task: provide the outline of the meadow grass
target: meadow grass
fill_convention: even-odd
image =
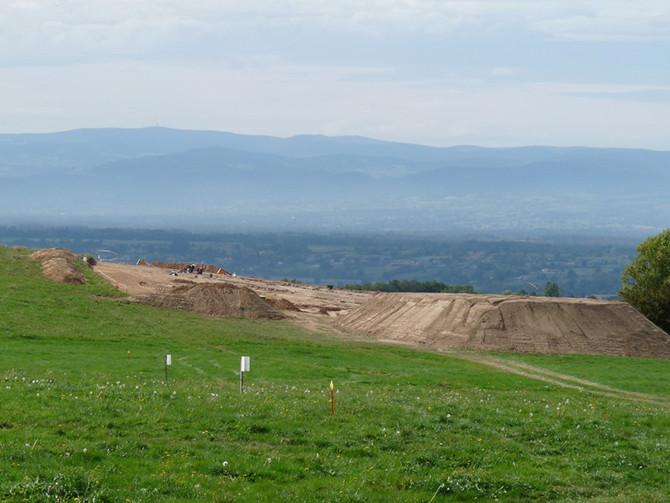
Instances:
[[[537,366],[589,380],[628,391],[647,393],[663,397],[670,397],[670,360],[658,360],[647,358],[602,356],[598,355],[552,355],[497,353],[496,356]]]
[[[101,280],[94,279],[84,286],[59,285],[45,280],[25,250],[0,248],[0,499],[10,501],[456,501],[583,501],[666,501],[668,493],[670,415],[663,406],[600,397],[549,385],[448,356],[310,333],[285,322],[210,319],[192,314],[130,303]],[[252,356],[245,394],[239,394],[239,356]],[[336,416],[331,418],[328,385],[332,378],[336,387]],[[164,353],[174,355],[168,382],[164,382]],[[642,373],[649,360],[629,360]],[[586,375],[591,357],[584,357]]]

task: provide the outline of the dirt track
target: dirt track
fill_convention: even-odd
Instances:
[[[521,362],[499,358],[484,354],[469,352],[447,352],[449,355],[475,362],[514,374],[555,385],[597,395],[615,398],[669,406],[670,401],[665,398],[654,395],[623,390],[566,374],[561,373]]]

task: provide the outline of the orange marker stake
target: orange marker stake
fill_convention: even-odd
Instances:
[[[331,416],[334,416],[334,386],[332,380],[331,380],[330,384],[331,404]]]

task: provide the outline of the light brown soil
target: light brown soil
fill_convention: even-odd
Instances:
[[[132,295],[165,294],[186,284],[225,283],[251,289],[291,320],[311,330],[352,335],[438,349],[468,349],[487,351],[531,352],[553,354],[604,354],[670,358],[670,337],[626,303],[584,299],[457,294],[377,294],[242,277],[181,274],[177,277],[170,275],[167,269],[148,266],[137,266],[102,262],[95,269],[119,288]]]
[[[82,284],[86,283],[86,278],[75,266],[80,257],[74,253],[68,250],[59,248],[44,249],[34,252],[31,256],[42,264],[42,275],[53,281],[61,283],[74,284]]]
[[[217,317],[233,317],[257,319],[283,319],[283,315],[262,299],[254,292],[247,288],[225,283],[199,283],[201,284],[183,285],[178,287],[169,292],[144,295],[135,298],[141,302],[159,307],[186,310]]]
[[[627,303],[585,299],[451,294],[378,294],[369,302],[339,317],[337,323],[342,329],[365,334],[378,339],[400,341],[442,348],[473,349],[481,351],[526,352],[553,354],[599,354],[670,358],[670,336],[649,321]]]
[[[358,307],[372,298],[374,294],[367,292],[356,292],[316,286],[244,277],[213,275],[210,279],[209,275],[181,274],[172,277],[168,269],[149,266],[141,266],[107,262],[102,262],[95,265],[95,270],[118,288],[134,296],[156,293],[166,293],[187,282],[200,283],[226,283],[249,288],[270,302],[283,303],[285,299],[292,305],[286,304],[287,308],[279,307],[282,310],[291,312],[300,319],[309,318],[310,313],[326,319],[335,317],[338,309],[345,311]],[[323,307],[327,309],[329,316],[319,315]]]
[[[300,308],[287,299],[280,297],[262,297],[265,301],[276,309],[283,311],[291,311],[300,312]]]
[[[156,267],[173,270],[177,271],[185,269],[191,264],[187,263],[177,262],[163,262],[155,261],[151,263],[151,266]],[[202,264],[198,264],[198,266],[203,268],[204,272],[208,274],[218,274],[228,276],[232,275],[229,272],[220,267],[213,265]],[[145,260],[144,263],[138,263],[138,265],[147,265]]]

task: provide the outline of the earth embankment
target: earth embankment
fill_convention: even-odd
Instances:
[[[555,354],[596,354],[670,358],[670,336],[652,323],[627,303],[585,299],[446,294],[377,294],[374,298],[338,318],[337,323],[341,328],[352,332],[363,333],[376,338],[446,348]]]
[[[247,288],[225,283],[202,283],[180,286],[167,293],[147,295],[137,297],[138,301],[159,307],[186,310],[217,317],[240,317],[256,319],[280,319],[285,318],[282,314],[261,298],[253,291]]]
[[[31,257],[41,263],[43,275],[53,281],[61,283],[74,284],[82,284],[86,283],[86,279],[83,273],[77,269],[76,264],[79,259],[78,255],[69,250],[60,248],[40,249],[32,254]]]

